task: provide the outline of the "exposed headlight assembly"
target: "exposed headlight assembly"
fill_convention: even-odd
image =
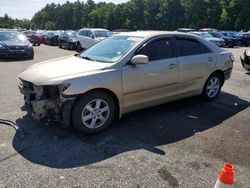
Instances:
[[[64,84],[62,84],[58,85],[58,87],[60,91],[60,93],[61,93],[66,90],[66,89],[70,87],[70,84],[68,83]]]

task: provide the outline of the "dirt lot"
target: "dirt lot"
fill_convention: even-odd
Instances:
[[[236,60],[234,67],[232,78],[224,85],[222,93],[217,100],[211,103],[204,103],[197,97],[187,99],[128,114],[114,124],[112,128],[101,134],[93,136],[85,136],[71,129],[64,129],[57,125],[47,127],[33,120],[22,111],[23,99],[17,87],[18,83],[18,74],[24,70],[27,66],[48,59],[74,54],[74,52],[43,45],[35,48],[35,59],[27,61],[0,61],[0,118],[14,121],[20,129],[16,130],[8,126],[0,125],[0,187],[105,187],[213,187],[220,169],[224,163],[229,162],[235,165],[235,187],[250,187],[250,74],[246,73],[241,66],[239,56],[243,54],[244,48],[228,49],[234,53]]]

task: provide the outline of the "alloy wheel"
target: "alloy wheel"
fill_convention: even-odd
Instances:
[[[81,119],[82,117],[82,123],[87,127],[91,129],[95,129],[100,127],[108,120],[110,113],[110,108],[107,102],[102,99],[95,99],[86,104],[84,108],[83,109]]]
[[[207,96],[211,98],[215,97],[218,93],[220,89],[220,82],[219,78],[215,77],[212,77],[209,81],[207,85],[206,92],[207,92]]]

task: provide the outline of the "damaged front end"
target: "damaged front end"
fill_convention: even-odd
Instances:
[[[59,122],[65,127],[69,126],[70,122],[70,111],[73,104],[74,98],[68,98],[66,99],[62,97],[62,92],[67,89],[70,85],[55,85],[37,86],[29,82],[22,80],[20,81],[19,88],[20,92],[24,95],[25,105],[26,108],[29,114],[36,120],[47,122]]]

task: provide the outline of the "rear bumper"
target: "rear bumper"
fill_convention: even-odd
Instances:
[[[229,46],[238,46],[239,44],[239,42],[235,40],[229,40],[225,41],[226,44],[224,45]]]

